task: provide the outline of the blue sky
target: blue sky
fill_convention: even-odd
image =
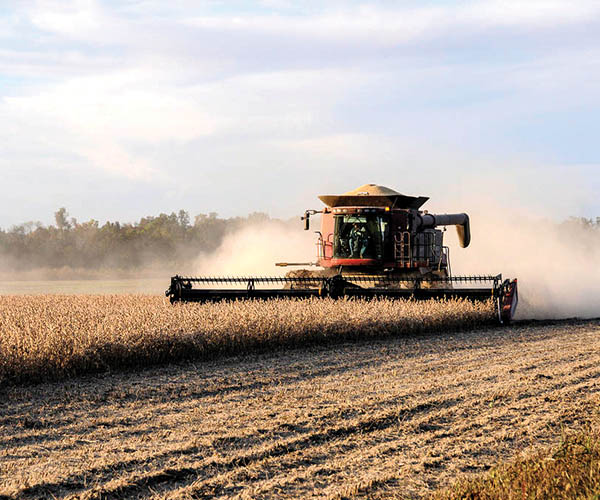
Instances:
[[[186,208],[193,214],[215,211],[226,217],[260,210],[283,218],[319,205],[316,194],[344,191],[368,182],[382,183],[408,194],[430,195],[432,208],[469,210],[470,200],[483,197],[498,204],[542,212],[553,218],[600,215],[600,148],[600,4],[596,1],[549,1],[311,2],[128,1],[33,1],[4,2],[0,12],[0,197],[0,228],[30,220],[52,221],[52,213],[63,205],[80,220],[134,220],[142,216]]]

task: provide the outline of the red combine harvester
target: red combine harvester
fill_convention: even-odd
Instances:
[[[348,297],[369,298],[378,297],[423,299],[462,298],[478,301],[493,299],[496,303],[499,322],[508,324],[513,318],[518,303],[517,280],[503,280],[501,274],[485,276],[452,276],[448,248],[443,243],[443,227],[452,225],[456,227],[461,247],[466,248],[471,242],[469,216],[465,213],[433,215],[419,209],[430,198],[407,196],[382,186],[368,184],[341,195],[323,195],[318,197],[326,206],[321,210],[307,210],[302,218],[308,231],[311,215],[321,214],[321,230],[317,232],[317,263],[277,263],[278,266],[319,266],[319,270],[299,269],[278,277],[195,277],[173,276],[166,294],[172,301],[212,301],[228,299],[265,299],[283,297],[328,297],[335,298]],[[229,288],[205,288],[215,284],[225,285]],[[278,284],[280,288],[263,288],[271,284]]]

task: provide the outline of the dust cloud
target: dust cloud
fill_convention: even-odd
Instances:
[[[275,262],[288,262],[307,263],[316,261],[316,236],[312,229],[318,229],[320,225],[317,219],[311,222],[311,231],[303,231],[304,225],[299,218],[291,222],[284,222],[276,220],[269,220],[244,226],[239,230],[226,236],[217,250],[209,254],[201,254],[194,265],[196,270],[200,275],[208,276],[280,276],[297,267],[276,267]]]
[[[490,209],[489,202],[483,210],[475,206],[465,207],[471,218],[472,241],[469,248],[463,249],[457,246],[454,230],[449,230],[447,240],[451,246],[451,261],[454,274],[493,274],[502,273],[504,278],[518,278],[519,303],[516,319],[534,318],[539,319],[548,319],[574,317],[600,317],[600,228],[588,227],[576,222],[562,223],[534,216],[524,210],[502,208]]]

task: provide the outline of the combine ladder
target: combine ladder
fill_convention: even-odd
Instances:
[[[394,239],[394,259],[402,265],[409,267],[412,265],[412,254],[410,233],[406,231],[404,232],[395,234]]]

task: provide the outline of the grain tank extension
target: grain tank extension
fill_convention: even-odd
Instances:
[[[320,213],[321,227],[317,233],[317,254],[315,263],[277,263],[278,266],[312,266],[313,269],[292,270],[284,276],[262,277],[190,277],[174,276],[166,293],[172,301],[210,301],[226,299],[236,299],[290,297],[356,297],[365,298],[380,297],[421,299],[464,298],[471,300],[494,300],[497,306],[498,318],[501,323],[508,323],[513,318],[518,301],[517,280],[503,280],[502,275],[470,276],[452,276],[450,262],[450,249],[442,242],[446,226],[456,226],[460,247],[469,247],[471,237],[470,222],[467,214],[431,214],[421,208],[429,198],[408,196],[382,186],[368,184],[343,194],[318,196],[325,206],[319,210],[307,210],[302,218],[306,231],[310,228],[310,217]],[[205,288],[210,284],[224,285],[221,289]]]

